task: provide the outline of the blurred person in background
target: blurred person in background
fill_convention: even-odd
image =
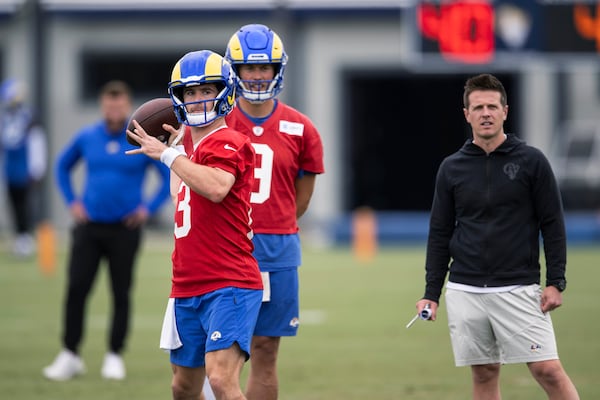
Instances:
[[[108,340],[108,348],[100,374],[107,379],[124,379],[126,375],[125,365],[121,356],[129,330],[130,314],[130,291],[133,283],[135,262],[141,242],[142,228],[150,216],[156,213],[169,196],[169,170],[159,162],[140,156],[133,157],[126,155],[125,151],[135,148],[126,140],[126,128],[132,108],[131,92],[127,84],[121,81],[110,81],[101,88],[99,99],[102,119],[80,130],[60,153],[56,163],[56,177],[59,189],[74,219],[69,256],[66,293],[64,307],[62,349],[51,365],[43,369],[44,376],[52,380],[67,380],[85,372],[85,365],[79,354],[80,346],[84,331],[84,315],[87,301],[102,259],[107,259],[112,295],[112,318]],[[81,161],[86,166],[86,178],[81,193],[75,193],[71,179],[72,171]],[[154,169],[160,178],[157,189],[149,199],[144,199],[143,191],[147,173]]]
[[[499,383],[501,364],[526,363],[532,376],[545,391],[549,399],[579,400],[577,391],[559,360],[555,335],[550,312],[561,306],[566,285],[566,236],[561,198],[551,166],[543,153],[511,134],[505,134],[503,126],[508,114],[507,95],[502,83],[493,75],[482,74],[466,80],[463,98],[465,120],[471,125],[473,136],[455,153],[444,159],[438,170],[431,213],[426,262],[426,285],[424,297],[415,304],[419,314],[428,305],[432,311],[431,321],[436,319],[441,291],[448,273],[445,295],[450,333],[456,366],[471,366],[474,400],[501,399]],[[540,234],[543,239],[546,267],[545,288],[540,288]]]
[[[272,400],[278,397],[277,359],[281,336],[296,336],[299,324],[299,293],[298,268],[301,264],[301,246],[299,234],[298,220],[307,211],[314,189],[317,175],[324,172],[322,143],[319,133],[309,118],[277,98],[284,86],[284,73],[288,58],[280,37],[266,25],[250,24],[242,27],[231,36],[225,56],[236,73],[237,93],[237,106],[226,118],[227,125],[241,132],[250,138],[256,152],[255,183],[251,196],[254,255],[258,262],[263,279],[264,295],[252,342],[251,366],[246,389],[246,397],[251,400]]]
[[[24,82],[12,78],[4,81],[0,86],[0,139],[4,169],[4,181],[9,202],[14,229],[14,240],[12,246],[12,251],[16,256],[21,257],[32,255],[35,251],[35,241],[32,233],[35,226],[39,221],[39,199],[42,181],[45,176],[47,167],[47,145],[46,134],[34,115],[32,110],[26,103],[26,86]]]

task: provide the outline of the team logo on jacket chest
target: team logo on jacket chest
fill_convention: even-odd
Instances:
[[[105,147],[105,151],[109,154],[115,154],[119,152],[120,150],[120,144],[116,141],[112,140],[108,142],[107,142]]]
[[[508,163],[503,166],[503,172],[508,176],[510,180],[514,180],[515,179],[520,168],[521,167],[517,164],[513,163]]]

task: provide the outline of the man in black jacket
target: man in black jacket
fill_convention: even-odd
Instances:
[[[507,96],[502,83],[493,75],[484,74],[467,79],[464,94],[464,115],[472,129],[473,139],[466,142],[460,150],[445,159],[438,170],[431,214],[426,263],[426,289],[423,298],[415,304],[419,313],[428,305],[432,311],[431,320],[435,320],[443,284],[449,271],[445,295],[452,346],[457,366],[472,366],[473,399],[500,399],[500,366],[504,363],[527,363],[532,375],[551,399],[579,399],[578,392],[559,361],[554,331],[549,313],[562,304],[562,292],[565,288],[566,238],[562,206],[555,178],[548,161],[542,153],[514,136],[505,134],[503,125],[508,113]],[[544,290],[540,286],[539,237],[541,231],[546,261],[546,280]]]

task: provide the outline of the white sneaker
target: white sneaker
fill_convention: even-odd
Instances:
[[[16,256],[21,257],[26,257],[30,256],[34,253],[35,247],[35,242],[33,238],[30,234],[19,234],[14,241],[13,248],[13,252]]]
[[[106,379],[123,380],[126,375],[125,366],[123,361],[121,357],[117,354],[110,352],[105,355],[103,365],[101,371],[102,377]]]
[[[43,369],[43,375],[49,379],[59,381],[65,381],[71,379],[76,376],[85,373],[85,365],[79,356],[72,352],[66,349],[65,349],[60,352],[51,365],[48,366]]]

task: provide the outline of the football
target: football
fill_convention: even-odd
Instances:
[[[162,142],[166,142],[171,134],[162,128],[162,124],[166,123],[177,129],[181,126],[174,112],[172,100],[169,98],[156,98],[146,102],[137,108],[132,114],[128,124],[127,129],[133,131],[134,129],[133,120],[135,120],[140,124],[147,134],[155,137]],[[127,140],[131,145],[140,146],[135,140],[127,136]]]

